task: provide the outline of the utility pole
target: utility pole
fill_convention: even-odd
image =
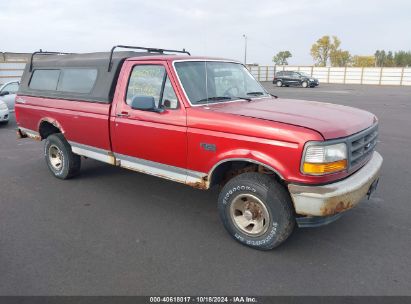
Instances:
[[[243,34],[243,38],[245,39],[245,43],[244,56],[244,63],[246,66],[247,62],[247,38],[246,34]]]

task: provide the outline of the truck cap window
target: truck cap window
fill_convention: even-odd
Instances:
[[[68,69],[54,70],[38,69],[33,72],[29,87],[36,90],[55,91],[63,92],[80,93],[90,93],[96,81],[97,75],[97,69]]]
[[[33,73],[30,83],[29,87],[32,89],[39,90],[44,90],[51,91],[56,90],[59,77],[60,73],[60,70],[35,70]]]
[[[250,98],[268,96],[265,90],[254,78],[242,64],[232,62],[210,61],[184,61],[182,62],[176,62],[175,66],[178,76],[191,104],[195,105],[237,100],[243,98]]]
[[[89,93],[92,89],[95,83],[97,76],[97,69],[63,69],[57,89],[59,91],[65,92],[84,93]]]

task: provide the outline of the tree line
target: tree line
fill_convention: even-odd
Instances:
[[[395,52],[382,50],[378,50],[372,55],[353,55],[347,50],[340,49],[341,43],[339,37],[325,35],[317,40],[312,46],[310,52],[316,66],[320,66],[324,67],[328,65],[335,67],[344,67],[348,66],[357,67],[406,67],[411,66],[411,51],[405,51],[401,50]],[[273,58],[273,62],[277,65],[288,65],[288,59],[292,57],[291,51],[279,51]]]

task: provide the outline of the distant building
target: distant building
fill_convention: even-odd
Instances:
[[[4,52],[0,52],[0,62],[16,62],[14,61],[28,62],[29,59],[31,55],[30,53],[18,53]]]

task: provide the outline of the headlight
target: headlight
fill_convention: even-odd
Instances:
[[[0,103],[0,108],[1,110],[5,110],[8,109],[7,105],[4,103]]]
[[[326,145],[310,145],[306,148],[301,168],[303,173],[311,175],[323,175],[342,171],[347,168],[347,148],[345,143],[338,143],[340,144]]]

